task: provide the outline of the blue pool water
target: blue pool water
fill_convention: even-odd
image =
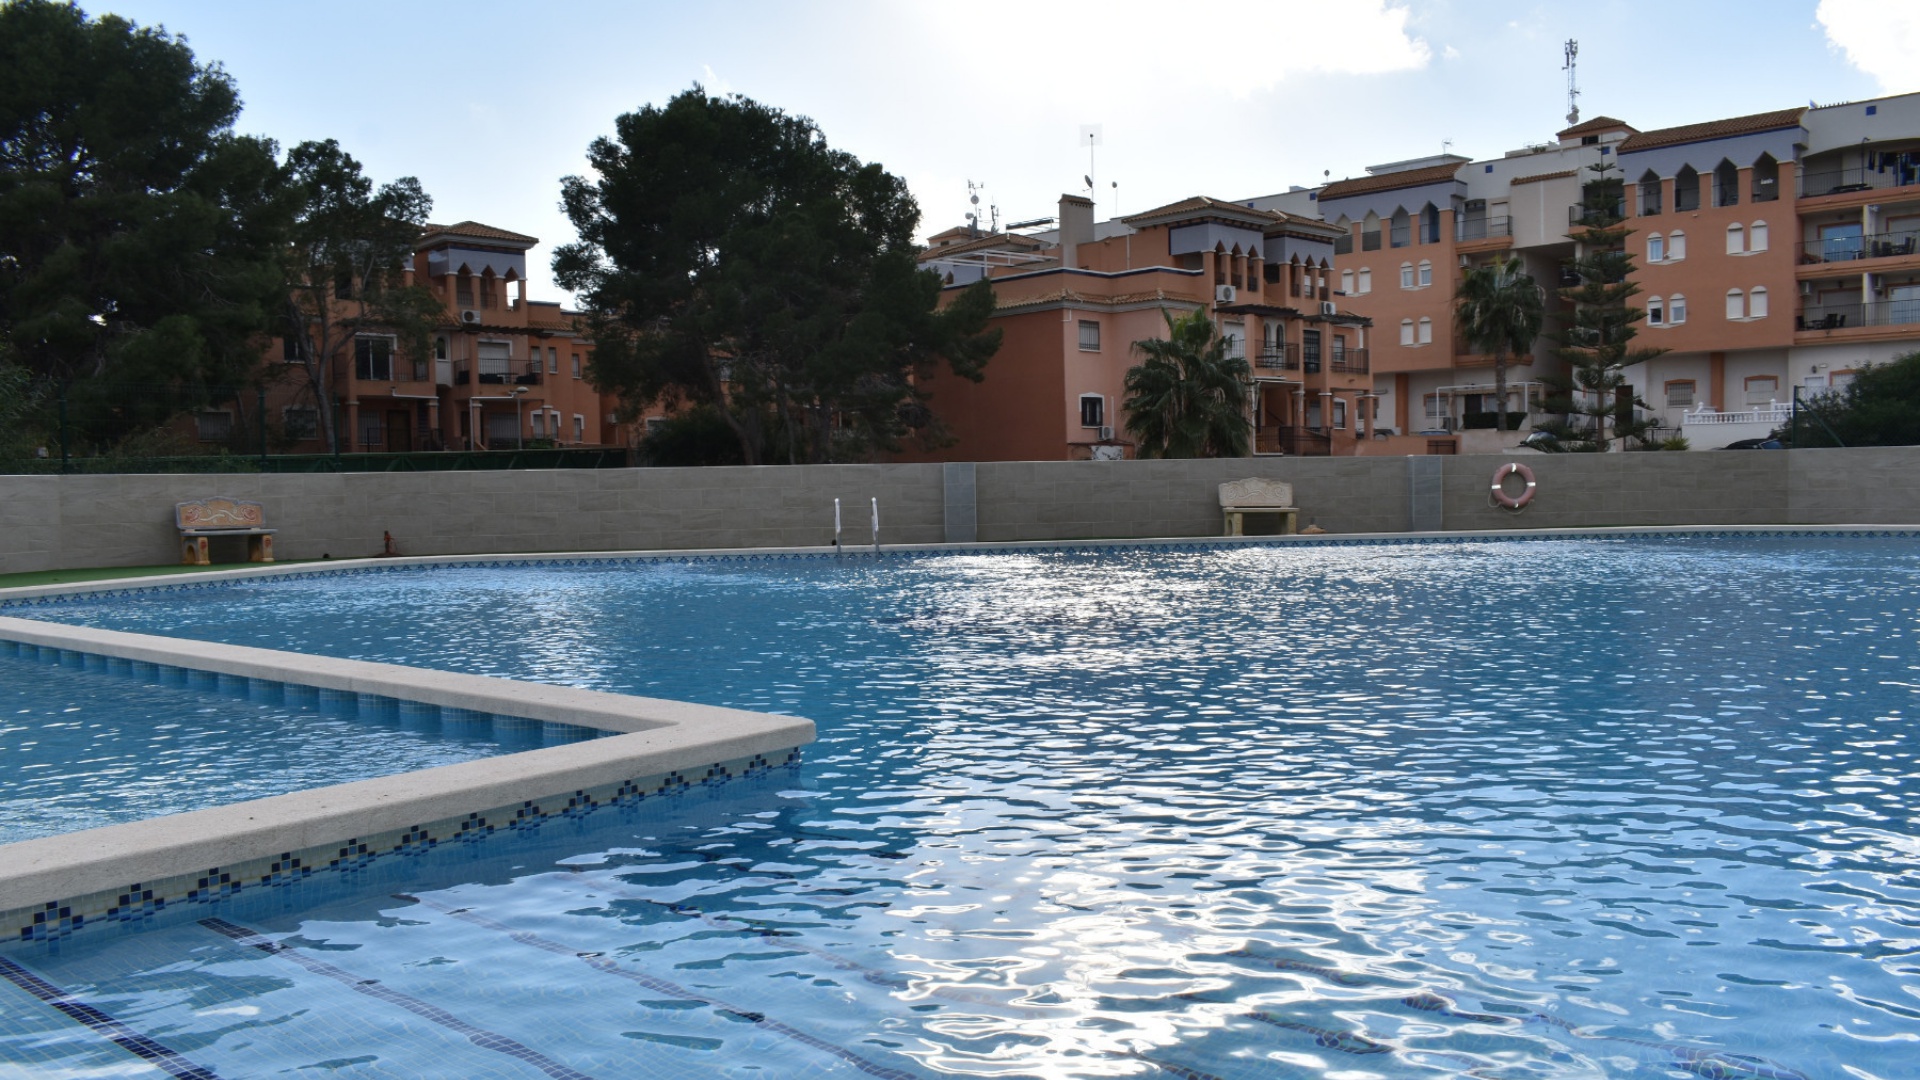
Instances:
[[[543,728],[522,723],[531,734],[506,730],[495,738],[490,724],[442,727],[437,712],[398,704],[341,709],[311,689],[285,686],[228,679],[225,687],[208,673],[118,661],[49,649],[45,658],[26,659],[0,652],[0,844],[464,761],[540,746]],[[555,737],[591,737],[586,728],[557,731]]]
[[[1907,714],[1920,704],[1920,562],[1912,539],[1693,538],[949,555],[921,558],[441,569],[263,582],[9,612],[151,633],[205,635],[204,604],[220,604],[219,639],[803,714],[822,732],[799,771],[705,795],[605,811],[315,887],[300,900],[248,897],[137,933],[0,951],[0,1058],[31,1074],[160,1075],[59,1002],[83,1006],[216,1075],[1206,1077],[1910,1077],[1920,1073],[1920,778]]]

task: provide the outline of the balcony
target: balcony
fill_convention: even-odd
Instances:
[[[1598,205],[1574,204],[1569,206],[1569,222],[1571,226],[1582,227],[1594,227],[1618,222],[1626,217],[1626,207],[1624,199],[1610,204]]]
[[[1920,248],[1920,235],[1909,232],[1901,233],[1868,234],[1863,236],[1837,236],[1801,242],[1799,264],[1804,265],[1857,261],[1865,259],[1911,256]]]
[[[1323,430],[1288,426],[1273,426],[1258,430],[1255,434],[1255,452],[1262,454],[1286,454],[1298,456],[1331,456],[1331,434]]]
[[[1795,329],[1801,332],[1827,331],[1865,327],[1888,327],[1920,324],[1920,299],[1883,299],[1873,304],[1841,304],[1809,305],[1795,316]]]
[[[1337,350],[1332,354],[1331,371],[1340,373],[1365,374],[1370,371],[1370,354],[1367,348],[1351,348],[1343,350]]]
[[[1511,219],[1506,216],[1487,218],[1463,218],[1456,225],[1456,241],[1460,242],[1507,237],[1511,236]]]
[[[1373,251],[1380,250],[1382,245],[1381,234],[1377,232],[1363,232],[1361,236],[1362,242],[1361,246],[1363,251]]]
[[[1858,166],[1838,168],[1809,169],[1802,173],[1799,196],[1804,198],[1920,185],[1920,168],[1912,166],[1879,170]]]
[[[1263,346],[1254,359],[1254,366],[1259,369],[1296,371],[1301,369],[1301,347],[1299,343],[1289,343],[1282,345]]]
[[[494,362],[482,362],[476,376],[470,361],[461,360],[454,363],[453,385],[468,385],[475,382],[482,385],[540,385],[543,379],[543,370],[538,359],[524,361]]]

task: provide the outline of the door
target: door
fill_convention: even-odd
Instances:
[[[410,412],[396,409],[386,411],[386,449],[391,452],[406,452],[412,449],[411,433],[412,429]]]

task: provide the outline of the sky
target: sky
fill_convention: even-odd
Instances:
[[[573,0],[528,3],[337,0],[320,6],[250,0],[80,0],[90,15],[110,12],[184,36],[200,61],[224,66],[245,102],[237,130],[281,143],[336,137],[377,182],[415,175],[435,201],[434,221],[476,220],[541,238],[529,261],[531,298],[570,300],[551,283],[551,250],[574,237],[559,203],[560,178],[585,172],[588,143],[613,131],[615,117],[700,85],[812,118],[830,144],[904,177],[923,211],[921,236],[964,223],[972,180],[1006,223],[1054,215],[1061,192],[1085,193],[1092,175],[1101,218],[1138,212],[1195,194],[1240,199],[1365,173],[1365,166],[1449,152],[1479,159],[1550,140],[1568,114],[1563,43],[1576,40],[1580,117],[1606,114],[1646,130],[1772,110],[1920,91],[1920,3],[1904,0],[1604,0],[1494,3],[1481,0],[1105,0],[1099,4],[1020,0],[713,0],[709,3]]]

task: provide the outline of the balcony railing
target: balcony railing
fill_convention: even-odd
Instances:
[[[1511,218],[1506,216],[1487,218],[1463,218],[1456,224],[1456,241],[1468,241],[1511,236]]]
[[[1894,168],[1882,170],[1869,169],[1863,166],[1842,167],[1803,171],[1799,191],[1800,197],[1807,198],[1827,195],[1920,185],[1920,167]]]
[[[1569,219],[1570,225],[1590,227],[1618,221],[1626,217],[1626,203],[1622,200],[1606,205],[1589,206],[1584,203],[1569,205]]]
[[[494,363],[490,363],[477,373],[477,383],[484,385],[539,385],[543,378],[541,363],[538,359],[523,361],[508,361],[503,368]],[[454,363],[453,381],[454,385],[466,385],[476,381],[471,361],[461,360]]]
[[[1892,257],[1915,254],[1920,248],[1920,234],[1904,233],[1869,234],[1862,236],[1831,237],[1802,242],[1799,261],[1803,265],[1854,261],[1862,259]]]
[[[1871,305],[1861,304],[1843,304],[1809,305],[1795,316],[1795,329],[1801,331],[1819,331],[1864,327],[1897,326],[1920,324],[1920,299],[1882,299]]]
[[[1299,343],[1288,343],[1281,345],[1263,346],[1255,357],[1255,366],[1260,369],[1279,370],[1299,370],[1301,366],[1301,347]]]
[[[1287,454],[1299,456],[1331,456],[1331,434],[1323,430],[1289,426],[1265,427],[1256,433],[1255,447],[1257,452]]]
[[[1340,255],[1351,254],[1353,250],[1353,239],[1351,233],[1336,237],[1334,244],[1334,255]]]
[[[1361,237],[1363,251],[1371,251],[1380,250],[1382,245],[1381,234],[1377,232],[1362,232]]]
[[[1341,351],[1336,351],[1332,354],[1331,371],[1359,374],[1369,373],[1370,368],[1370,357],[1369,350],[1364,348],[1351,348]]]

